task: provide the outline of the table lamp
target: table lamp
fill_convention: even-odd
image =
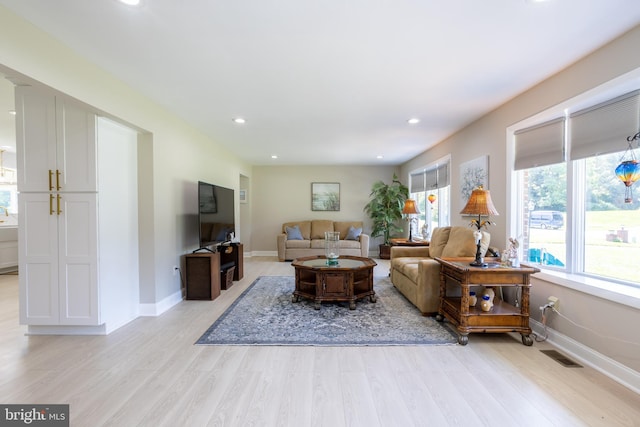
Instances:
[[[409,237],[408,241],[411,242],[412,240],[412,224],[415,217],[412,215],[421,214],[417,207],[415,199],[406,199],[402,212],[402,214],[407,215],[409,222]]]
[[[464,215],[476,215],[479,217],[471,220],[471,225],[477,227],[477,231],[473,234],[476,240],[477,250],[475,260],[469,265],[479,267],[487,267],[487,264],[483,262],[483,259],[481,255],[481,243],[482,233],[481,228],[485,227],[492,224],[489,220],[482,220],[482,216],[487,217],[491,215],[499,215],[491,200],[490,192],[488,190],[484,190],[482,186],[480,186],[473,190],[471,195],[465,207],[460,213]]]

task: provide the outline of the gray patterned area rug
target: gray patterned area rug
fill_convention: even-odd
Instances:
[[[320,310],[315,310],[313,301],[305,299],[293,304],[291,297],[294,287],[294,278],[289,276],[261,276],[215,321],[196,343],[202,345],[296,345],[319,346],[375,346],[398,345],[442,345],[455,344],[457,340],[454,333],[431,317],[426,317],[397,291],[386,277],[376,277],[374,284],[378,302],[372,304],[367,297],[359,300],[355,310],[350,310],[348,303],[342,302],[333,303],[323,302]]]

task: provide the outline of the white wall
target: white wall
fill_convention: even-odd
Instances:
[[[452,162],[452,221],[454,225],[464,225],[468,222],[456,213],[462,209],[455,190],[460,187],[458,171],[460,164],[484,154],[489,154],[489,187],[493,201],[501,216],[493,218],[498,225],[491,227],[491,245],[504,249],[508,235],[510,213],[507,208],[508,195],[507,176],[511,169],[506,157],[507,148],[506,129],[511,125],[640,67],[640,57],[637,53],[637,48],[640,44],[640,25],[616,40],[501,106],[405,164],[401,167],[403,179],[409,171],[451,153]],[[549,295],[560,297],[562,310],[586,328],[576,327],[566,320],[552,316],[552,327],[559,333],[581,345],[585,345],[612,360],[640,373],[640,360],[637,356],[638,352],[637,326],[640,322],[640,311],[630,306],[609,301],[587,293],[573,291],[552,282],[544,282],[534,276],[531,301],[531,314],[534,319],[541,321],[541,313],[536,308],[545,303]],[[611,339],[615,337],[628,342]]]
[[[192,215],[197,212],[196,184],[199,179],[238,190],[240,174],[251,177],[251,167],[182,120],[134,90],[4,8],[0,8],[0,66],[5,73],[12,70],[78,99],[123,121],[129,123],[143,133],[139,168],[146,174],[141,179],[141,197],[152,204],[141,211],[141,276],[140,303],[158,304],[180,293],[180,277],[173,274],[173,265],[180,265],[180,256],[196,247],[198,242],[192,240],[190,231]]]
[[[369,199],[372,184],[379,180],[390,183],[397,168],[390,166],[255,166],[253,169],[251,202],[252,218],[252,245],[253,253],[276,254],[276,235],[280,233],[284,222],[301,220],[320,219],[364,221],[364,233],[370,234],[371,222],[363,209]],[[311,182],[340,182],[340,211],[328,212],[311,210]],[[381,239],[372,239],[371,248],[376,252]]]
[[[99,261],[98,265],[101,318],[106,325],[107,334],[139,316],[139,252],[138,203],[137,132],[105,118],[99,117],[97,121],[99,202],[98,203],[98,225]]]

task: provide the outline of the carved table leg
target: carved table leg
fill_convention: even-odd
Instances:
[[[522,343],[526,346],[531,346],[533,345],[533,341],[529,334],[521,334],[522,336]]]

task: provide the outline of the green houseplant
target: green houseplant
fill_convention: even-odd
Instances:
[[[365,205],[364,210],[372,220],[372,225],[371,238],[383,236],[383,242],[380,246],[380,258],[388,259],[390,251],[390,234],[403,232],[403,228],[397,225],[397,222],[402,219],[402,211],[405,200],[408,198],[409,194],[408,188],[399,181],[395,173],[394,174],[391,184],[387,184],[382,181],[378,181],[373,184],[370,196],[371,200]]]

